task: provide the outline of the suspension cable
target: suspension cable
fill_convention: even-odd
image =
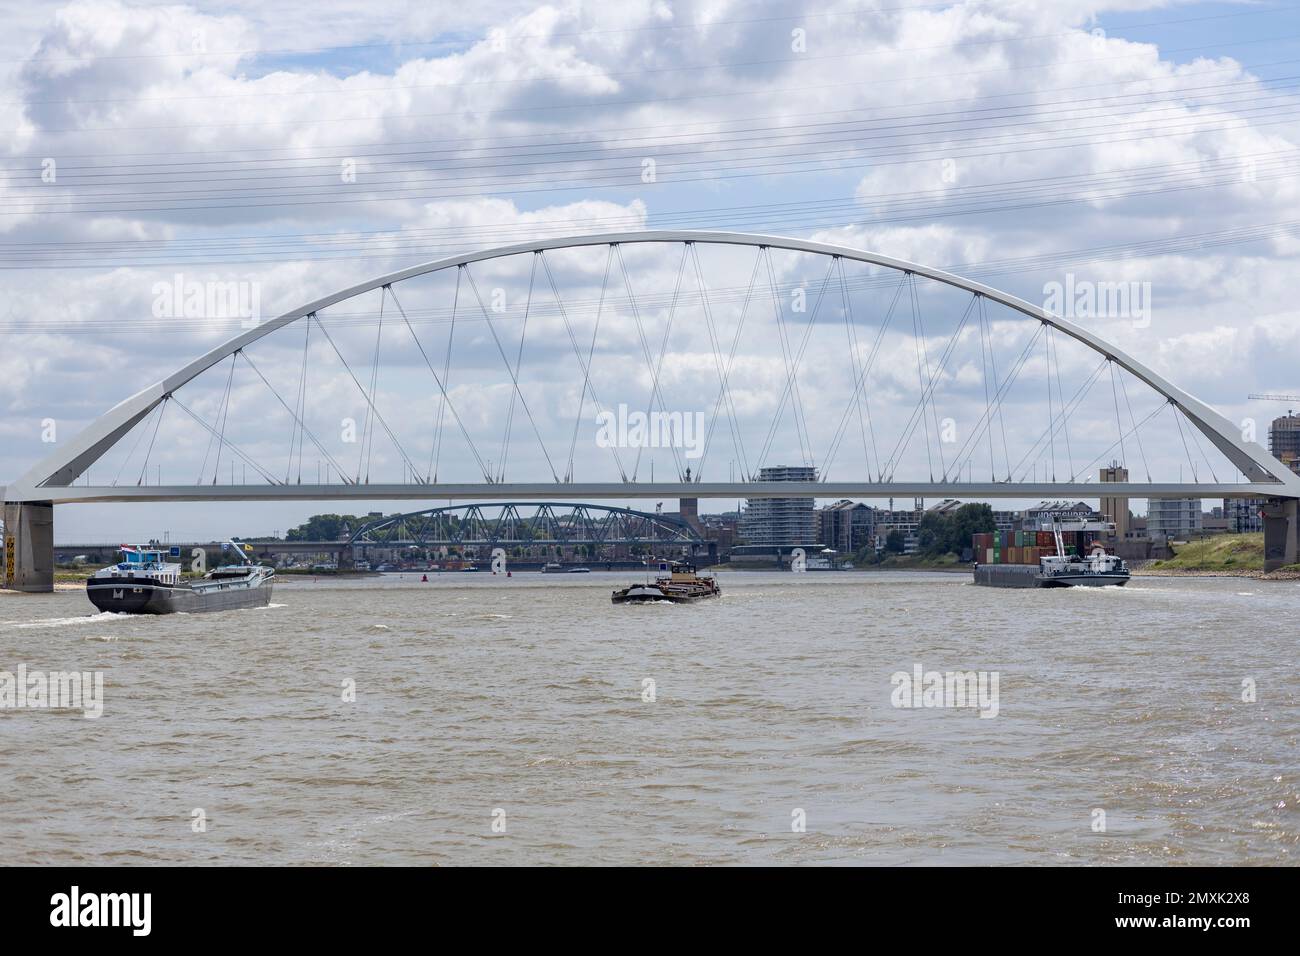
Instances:
[[[550,286],[576,358],[585,375],[575,418],[566,472],[566,481],[571,481],[574,475],[574,465],[577,439],[587,392],[591,393],[598,414],[604,414],[604,407],[597,394],[595,385],[591,380],[591,371],[608,285],[614,251],[611,243],[608,250],[601,291],[597,305],[591,341],[585,361],[566,308],[559,293],[558,287],[544,253],[541,254],[543,267],[546,272]],[[626,482],[628,478],[614,441],[609,446],[622,480]]]
[[[240,356],[245,362],[258,376],[280,403],[293,417],[297,426],[300,426],[302,434],[311,439],[317,448],[338,472],[342,481],[349,484],[356,483],[346,473],[341,465],[330,453],[317,438],[314,433],[299,416],[285,401],[278,391],[274,388],[261,370],[246,353],[241,351]],[[299,462],[301,460],[302,443],[300,439],[299,446]],[[300,477],[301,469],[299,468],[299,483],[301,483]],[[285,482],[287,485],[289,479],[287,474]]]
[[[533,293],[537,266],[537,259],[541,255],[540,251],[535,251],[531,261],[531,265],[529,283],[514,374],[518,375],[521,369],[529,315],[531,310]],[[498,481],[504,482],[508,455],[510,437],[515,406],[515,394],[512,393],[508,410],[503,441]]]
[[[448,399],[445,385],[449,387],[449,374],[458,306],[461,272],[459,268],[455,272],[456,277],[448,339],[444,362],[444,373],[440,384],[439,407],[436,431],[431,449],[430,466],[426,473],[429,481],[436,483],[439,469],[445,417],[445,412]],[[411,325],[407,320],[408,329]]]
[[[741,437],[738,416],[728,387],[730,368],[730,360],[724,365],[722,357],[722,340],[713,316],[697,247],[691,244],[697,282],[706,322],[706,326],[720,384],[719,399],[715,402],[712,416],[707,429],[696,477],[697,481],[701,480],[704,466],[719,411],[725,404],[728,414],[728,425],[733,443],[733,450],[739,455],[743,470],[748,471]],[[757,274],[757,260],[750,281],[750,293]],[[740,321],[744,320],[743,308]],[[749,300],[747,295],[746,308]]]
[[[862,369],[861,374],[855,383],[854,398],[864,389],[872,367],[883,342],[884,337],[891,322],[907,280],[904,274],[895,288],[893,297],[875,337],[872,348]],[[853,406],[852,401],[845,408],[825,459],[829,465],[836,455]],[[884,481],[884,469],[877,454],[877,481]]]
[[[376,408],[332,338],[320,317],[317,313],[310,313],[315,317],[318,326],[350,377],[367,402],[374,414],[375,418],[384,429],[390,440],[409,469],[411,474],[418,476],[418,470],[386,421]]]
[[[507,371],[510,372],[510,365],[495,326],[479,292],[477,285],[467,264],[459,266],[464,272],[487,324]],[[511,378],[514,389],[536,436],[548,466],[556,483],[560,481],[534,418],[520,388],[517,376],[512,373]]]
[[[492,480],[485,462],[479,454],[470,436],[452,402],[447,390],[445,381],[439,377],[402,306],[394,291],[390,287],[389,294],[392,298],[425,363],[439,388],[441,394],[445,399],[447,407],[461,431],[471,452],[484,476],[486,482],[491,483]]]

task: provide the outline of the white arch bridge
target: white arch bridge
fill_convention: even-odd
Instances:
[[[4,488],[3,585],[24,590],[51,589],[53,506],[69,502],[405,500],[499,502],[685,499],[962,497],[974,499],[1247,497],[1262,502],[1268,566],[1296,562],[1298,477],[1220,414],[1107,339],[1141,342],[1144,331],[1115,321],[1107,337],[1000,290],[927,266],[844,246],[781,237],[717,232],[649,231],[540,240],[440,259],[354,285],[252,326],[121,402]],[[1099,468],[1121,466],[1131,478],[1098,485]]]

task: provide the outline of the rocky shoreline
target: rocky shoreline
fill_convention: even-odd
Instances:
[[[1280,570],[1267,573],[1259,569],[1241,569],[1235,570],[1215,569],[1153,568],[1133,567],[1132,571],[1133,577],[1216,577],[1241,578],[1269,581],[1287,581],[1300,580],[1300,570]]]

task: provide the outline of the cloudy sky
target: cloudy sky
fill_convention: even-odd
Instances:
[[[240,314],[159,307],[165,284],[239,282],[267,317],[380,274],[455,253],[550,235],[670,228],[763,232],[839,243],[958,272],[1042,305],[1050,284],[1126,283],[1138,313],[1075,318],[1237,422],[1281,414],[1286,404],[1247,401],[1248,392],[1300,392],[1294,368],[1300,331],[1293,276],[1300,243],[1300,16],[1292,4],[1021,0],[734,3],[139,3],[6,4],[0,46],[0,205],[0,482],[11,481],[107,408],[242,330]],[[594,403],[702,413],[711,426],[706,481],[767,464],[813,463],[840,480],[872,474],[1040,477],[1095,472],[1098,458],[1123,458],[1136,478],[1236,478],[1140,385],[1066,339],[1032,341],[1036,327],[943,288],[899,286],[898,275],[796,255],[662,246],[520,258],[427,277],[336,306],[313,333],[292,325],[203,375],[91,470],[93,484],[194,481],[313,480],[337,466],[347,477],[533,480],[669,476],[685,462],[683,449],[611,452],[597,445]],[[337,505],[63,506],[56,521],[58,541],[270,532]],[[1004,375],[1028,354],[1002,421],[986,415],[985,354],[995,347]],[[720,405],[717,369],[752,294],[769,305],[746,319]],[[853,383],[897,294],[896,325],[882,336],[866,393],[855,401]],[[1042,443],[1047,402],[1079,413]],[[936,385],[916,415],[918,365]]]

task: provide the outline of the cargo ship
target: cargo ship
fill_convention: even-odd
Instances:
[[[165,560],[177,554],[142,546],[121,546],[123,561],[100,570],[87,579],[87,597],[101,612],[141,614],[191,613],[268,606],[272,592],[274,569],[249,562],[240,543],[230,541],[222,549],[233,549],[241,563],[224,565],[207,572],[201,580],[189,581],[182,578],[182,565]]]
[[[712,576],[699,576],[694,565],[678,562],[660,562],[659,574],[653,582],[632,585],[612,592],[612,602],[616,604],[664,601],[676,603],[688,603],[721,595],[721,588]]]
[[[1088,555],[1081,553],[1088,548],[1087,532],[1101,529],[1082,524],[1070,530],[1077,535],[1078,544],[1066,548],[1063,526],[1058,521],[1051,532],[997,532],[993,537],[1003,548],[986,548],[983,553],[992,560],[979,562],[980,547],[990,535],[976,535],[974,540],[976,555],[973,576],[975,584],[994,587],[1015,588],[1124,586],[1130,578],[1130,572],[1122,559],[1105,551],[1101,545],[1094,542]],[[1023,542],[1026,536],[1033,536],[1036,543],[1007,545],[1001,535],[1021,535],[1018,540]],[[1053,546],[1054,554],[1041,554],[1043,535],[1049,535]],[[1008,561],[999,560],[1003,553],[1007,553]]]

